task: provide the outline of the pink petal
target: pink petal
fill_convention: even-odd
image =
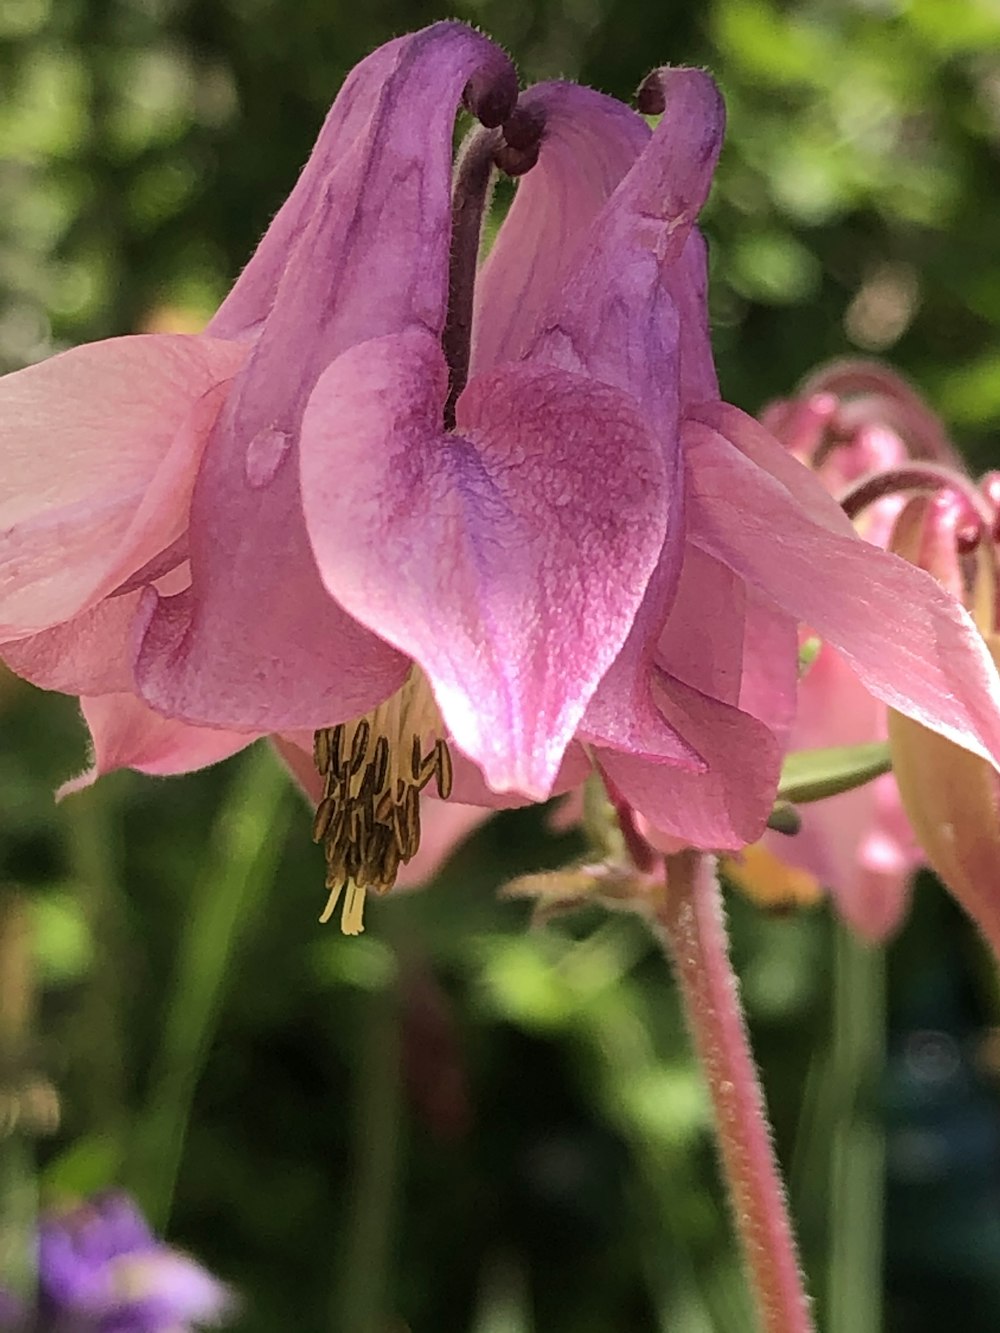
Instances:
[[[491,788],[545,798],[588,700],[625,639],[660,550],[667,512],[662,451],[631,403],[609,387],[547,369],[512,368],[473,380],[458,402],[458,435],[438,434],[447,376],[436,338],[419,332],[378,340],[343,355],[322,378],[306,412],[303,434],[303,493],[316,557],[332,596],[423,666],[454,741],[481,767]]]
[[[647,143],[651,134],[643,119],[622,102],[568,82],[541,83],[520,96],[519,110],[544,116],[544,131],[538,163],[518,182],[517,193],[477,282],[472,366],[474,375],[493,368],[498,362],[519,359],[532,341],[547,303],[559,291],[585,243],[591,223]]]
[[[396,884],[400,888],[418,888],[433,879],[456,849],[471,833],[491,816],[492,812],[489,808],[459,804],[453,801],[442,801],[426,796],[421,805],[421,839],[419,849],[410,862],[400,868]]]
[[[719,561],[689,545],[670,613],[653,640],[653,700],[665,720],[701,758],[700,768],[649,763],[647,756],[611,755],[603,748],[597,751],[598,762],[629,802],[647,820],[649,840],[666,851],[686,844],[718,849],[740,847],[760,834],[772,806],[784,744],[795,708],[797,647],[796,625],[744,584],[741,578]]]
[[[486,123],[499,124],[516,99],[516,74],[503,52],[478,33],[458,22],[444,22],[388,42],[369,55],[349,73],[324,123],[308,161],[290,195],[279,210],[251,260],[208,328],[214,334],[230,338],[254,336],[270,313],[290,257],[301,242],[311,248],[318,218],[325,219],[331,210],[331,186],[343,197],[351,187],[337,167],[353,152],[356,181],[364,181],[369,170],[376,176],[382,163],[388,179],[391,166],[398,169],[397,193],[384,204],[385,226],[407,229],[421,212],[420,166],[412,169],[423,148],[420,131],[434,132],[434,116],[453,118],[455,103],[466,82],[465,104]],[[451,94],[442,84],[452,63],[459,67]],[[364,211],[377,212],[379,207],[371,201]]]
[[[682,257],[698,212],[707,195],[723,131],[724,111],[715,83],[703,71],[678,69],[665,73],[667,108],[653,136],[590,229],[575,272],[567,275],[564,289],[556,292],[541,322],[541,331],[531,350],[532,358],[593,375],[632,394],[669,448],[675,440],[681,352],[678,302],[671,288],[671,270]],[[694,267],[699,257],[692,251],[692,273],[684,273],[685,301],[693,300]]]
[[[291,252],[296,247],[320,202],[329,176],[345,145],[349,145],[366,129],[381,88],[411,37],[399,37],[376,49],[349,72],[325,120],[309,158],[290,194],[277,212],[247,265],[206,330],[216,336],[232,339],[254,337],[269,314]]]
[[[98,695],[136,691],[132,666],[134,629],[142,591],[148,582],[148,577],[127,593],[117,592],[69,621],[33,636],[0,646],[0,656],[13,671],[40,687],[76,695]],[[190,585],[189,567],[182,561],[156,580],[156,590],[165,596],[181,591]],[[162,556],[150,563],[158,564]]]
[[[193,582],[191,593],[149,606],[135,673],[142,695],[161,712],[194,723],[276,730],[325,725],[368,710],[400,686],[408,661],[355,622],[329,598],[320,581],[305,532],[299,483],[298,440],[302,412],[317,379],[340,352],[362,340],[414,326],[441,334],[447,309],[452,141],[455,107],[462,95],[494,123],[512,108],[517,87],[511,64],[498,48],[466,25],[444,22],[401,42],[393,68],[382,79],[365,121],[357,109],[347,118],[356,137],[329,147],[325,182],[286,262],[265,323],[208,446],[192,505],[190,548]],[[358,95],[372,92],[365,77]]]
[[[787,736],[796,712],[798,631],[796,622],[773,606],[728,567],[693,545],[688,545],[677,593],[656,645],[655,659],[660,668],[671,676],[709,696],[736,707],[762,721],[775,736]]]
[[[703,759],[667,723],[649,699],[649,664],[654,639],[668,612],[682,565],[684,528],[678,448],[681,393],[709,392],[715,385],[704,307],[704,249],[690,228],[709,186],[722,131],[722,105],[712,81],[700,71],[679,70],[669,73],[667,110],[653,137],[589,230],[575,272],[567,274],[564,289],[555,288],[529,359],[586,373],[631,393],[658,434],[664,451],[670,512],[659,563],[624,649],[591,701],[582,729],[590,740],[698,768]],[[680,315],[692,323],[682,333]]]
[[[743,666],[738,703],[741,710],[761,720],[785,748],[795,718],[798,675],[798,625],[796,620],[780,609],[768,598],[752,587],[745,588],[743,650]]]
[[[177,537],[186,524],[189,496],[205,439],[226,392],[225,381],[236,372],[247,353],[237,345],[199,336],[158,335],[117,338],[68,351],[0,380],[0,451],[5,461],[0,495],[0,639],[16,639],[44,630],[84,611]]]
[[[709,321],[707,249],[703,236],[697,227],[692,227],[678,259],[665,273],[664,279],[672,295],[678,311],[680,334],[680,370],[682,413],[686,405],[719,399],[719,388],[713,354]]]
[[[695,688],[735,707],[739,702],[742,671],[746,586],[741,577],[717,560],[694,547],[689,547],[685,554],[682,574],[669,616],[658,637],[657,656],[666,671]]]
[[[81,709],[91,732],[94,755],[92,768],[60,789],[58,798],[90,785],[99,777],[121,768],[130,768],[151,775],[166,775],[194,771],[218,762],[244,748],[258,738],[254,735],[188,726],[160,716],[131,694],[119,693],[81,699]]]
[[[452,755],[454,775],[452,799],[464,804],[487,807],[493,809],[512,809],[522,807],[532,803],[531,797],[515,791],[497,793],[488,786],[480,769],[458,749],[453,746]],[[576,789],[593,771],[593,764],[585,747],[574,740],[567,748],[552,785],[552,796]]]
[[[1000,766],[1000,681],[985,646],[963,608],[922,571],[842,530],[838,508],[816,479],[759,428],[735,431],[731,442],[709,426],[697,421],[685,425],[684,437],[692,484],[689,531],[693,542],[736,570],[786,613],[799,618],[841,651],[868,689],[886,703],[974,753]],[[744,448],[767,467],[756,466],[740,450]],[[794,493],[784,483],[792,478]]]
[[[720,850],[735,850],[759,838],[771,810],[783,756],[782,746],[766,725],[735,707],[700,692],[665,674],[657,681],[656,698],[666,718],[705,759],[706,771],[697,773],[610,750],[595,749],[597,763],[624,799],[674,845]]]
[[[131,630],[141,594],[133,593],[107,599],[63,624],[24,639],[0,646],[0,655],[11,670],[41,688],[77,695],[90,695],[131,692],[134,686],[129,647]]]
[[[670,611],[677,584],[676,569],[662,560],[651,579],[622,650],[603,677],[589,702],[579,727],[579,737],[587,743],[699,772],[706,771],[705,761],[685,737],[667,721],[653,696],[652,689],[658,638]]]
[[[670,611],[682,575],[685,525],[683,485],[676,435],[664,441],[664,460],[667,472],[666,494],[668,507],[665,540],[622,649],[600,681],[579,724],[582,740],[700,771],[705,767],[702,756],[667,722],[650,693],[657,639]]]

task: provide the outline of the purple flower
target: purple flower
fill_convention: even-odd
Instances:
[[[70,1211],[45,1217],[39,1227],[39,1329],[80,1333],[184,1333],[197,1328],[219,1325],[233,1306],[230,1292],[194,1260],[157,1240],[133,1202],[122,1193],[106,1193]]]

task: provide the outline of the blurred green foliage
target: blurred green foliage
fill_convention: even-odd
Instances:
[[[315,924],[324,895],[307,813],[266,751],[185,780],[151,781],[123,773],[55,808],[50,793],[85,761],[74,705],[6,680],[0,698],[0,879],[30,902],[37,993],[30,1042],[2,1071],[6,1093],[37,1085],[59,1091],[61,1125],[33,1145],[43,1193],[128,1185],[161,1225],[242,1291],[244,1333],[296,1327],[347,1333],[700,1333],[749,1329],[750,1316],[713,1161],[706,1100],[664,965],[638,923],[587,912],[532,930],[525,905],[498,900],[496,886],[513,875],[561,863],[581,849],[530,812],[500,815],[457,855],[432,891],[375,904],[361,940]],[[1000,10],[994,0],[708,0],[703,6],[647,0],[467,0],[456,9],[511,48],[526,79],[569,75],[625,98],[654,62],[707,64],[726,92],[731,128],[705,224],[712,240],[714,329],[723,384],[731,400],[753,411],[826,357],[860,351],[890,355],[946,414],[978,468],[989,465],[1000,418]],[[293,181],[344,73],[374,44],[440,16],[426,3],[345,6],[321,0],[0,0],[0,366],[12,369],[84,339],[206,318],[238,271]],[[996,989],[970,931],[932,883],[922,883],[906,932],[883,961],[841,936],[825,910],[773,919],[733,898],[734,948],[822,1325],[832,1333],[938,1330],[961,1308],[968,1333],[1000,1325],[1000,1127],[996,1090]],[[3,1141],[2,1254],[31,1194],[29,1159],[19,1134]]]

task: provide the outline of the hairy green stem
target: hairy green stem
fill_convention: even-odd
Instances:
[[[93,943],[94,962],[83,989],[77,1028],[83,1059],[83,1074],[78,1091],[84,1123],[93,1136],[110,1140],[119,1152],[126,1121],[124,1019],[127,1005],[122,976],[128,949],[127,909],[118,872],[120,829],[113,815],[107,787],[99,783],[72,796],[64,805],[69,837],[70,856],[80,902]]]

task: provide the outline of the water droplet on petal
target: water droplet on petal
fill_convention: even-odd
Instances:
[[[245,461],[245,474],[250,487],[262,488],[272,481],[289,451],[292,441],[292,434],[271,426],[257,432],[248,446]]]

